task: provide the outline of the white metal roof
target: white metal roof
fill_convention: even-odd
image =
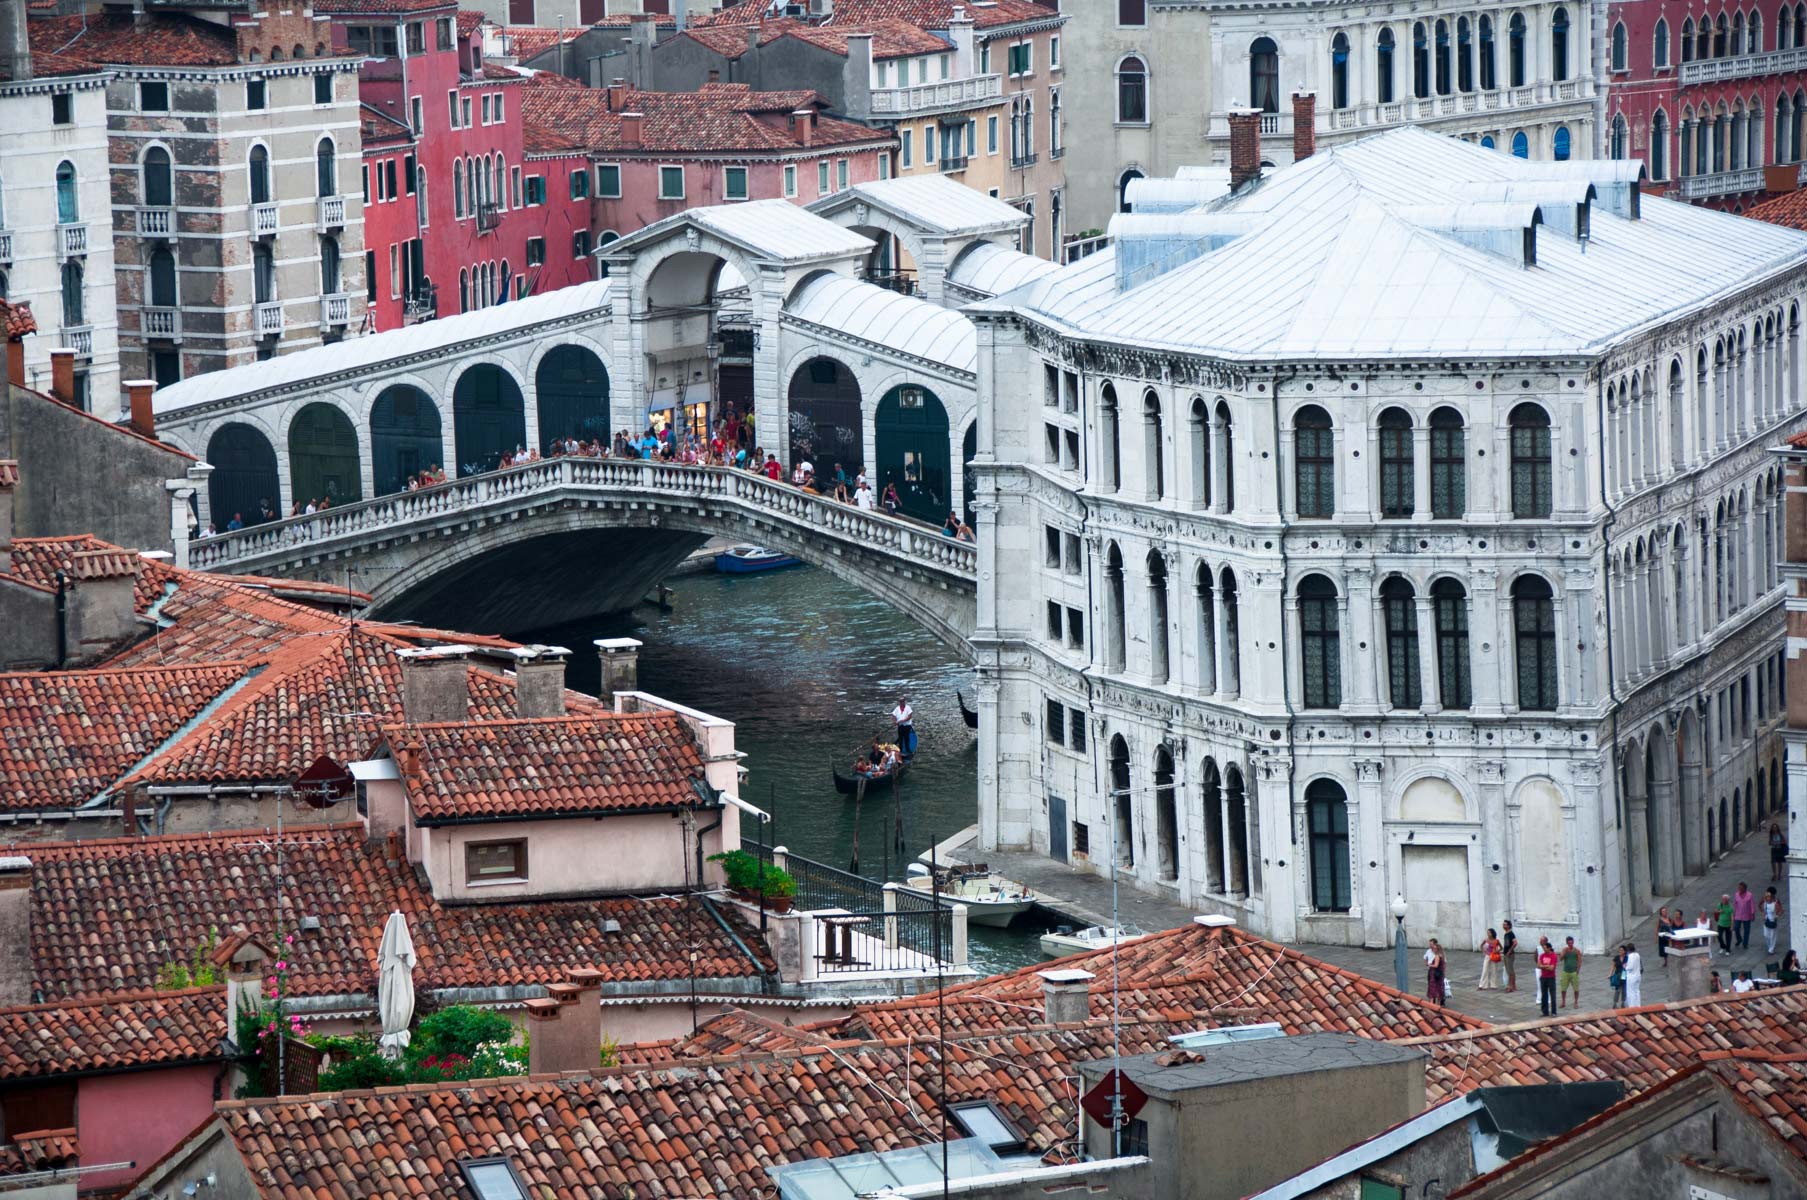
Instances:
[[[850,204],[862,201],[885,210],[928,233],[947,236],[1015,231],[1028,220],[1028,215],[999,199],[938,174],[902,177],[862,183],[811,204],[811,211],[837,211]]]
[[[971,374],[976,368],[976,331],[971,321],[959,312],[860,281],[826,273],[813,278],[799,288],[785,308],[785,314]]]
[[[947,275],[949,282],[971,291],[993,296],[1000,295],[1059,270],[1057,264],[995,243],[977,243],[962,254]]]
[[[237,367],[195,376],[157,390],[153,397],[155,413],[174,413],[203,404],[251,395],[268,388],[370,367],[472,341],[524,331],[551,318],[608,308],[611,284],[604,280],[582,283],[471,312],[423,322],[390,331],[361,336]]]
[[[1537,229],[1536,265],[1528,268],[1405,218],[1401,211],[1426,205],[1463,206],[1475,181],[1548,180],[1550,167],[1414,128],[1405,128],[1318,153],[1212,210],[1247,215],[1255,221],[1249,234],[1122,293],[1116,290],[1112,251],[1102,251],[1041,279],[1013,301],[1081,334],[1169,350],[1248,359],[1360,359],[1590,355],[1645,328],[1714,302],[1763,278],[1807,263],[1807,233],[1675,202],[1646,197],[1637,221],[1595,205],[1587,244],[1548,226]],[[1623,163],[1595,163],[1605,181],[1628,169]],[[1588,164],[1566,163],[1563,178],[1585,177]]]
[[[675,225],[692,222],[741,246],[760,259],[782,263],[804,262],[866,252],[872,248],[871,240],[824,219],[791,202],[776,198],[690,209],[630,235],[611,245],[610,250],[629,249],[658,240],[665,230]]]

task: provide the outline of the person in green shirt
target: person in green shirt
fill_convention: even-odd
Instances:
[[[1729,894],[1723,894],[1716,915],[1716,929],[1719,944],[1722,954],[1730,955],[1732,948],[1733,910],[1732,900]]]
[[[1561,999],[1559,1007],[1568,1007],[1571,993],[1573,997],[1573,1007],[1579,1008],[1579,974],[1581,955],[1572,936],[1566,939],[1565,946],[1559,956],[1559,995]]]

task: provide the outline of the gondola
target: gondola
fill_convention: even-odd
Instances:
[[[962,693],[957,690],[956,696],[962,718],[967,728],[976,730],[979,719],[977,712],[967,707]]]
[[[899,761],[894,768],[886,772],[863,776],[842,773],[835,767],[831,766],[835,787],[838,793],[844,796],[857,795],[859,782],[863,779],[868,793],[873,793],[878,787],[889,784],[895,779],[900,780],[911,764],[915,754],[900,754]]]

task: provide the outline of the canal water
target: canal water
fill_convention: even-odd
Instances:
[[[851,867],[857,828],[860,872],[872,878],[903,879],[904,863],[976,821],[976,733],[967,729],[957,708],[956,689],[973,701],[970,672],[947,647],[889,605],[819,569],[805,567],[752,575],[704,574],[673,579],[670,611],[644,606],[630,613],[511,636],[570,647],[569,686],[594,694],[600,670],[589,643],[597,637],[630,636],[641,640],[639,688],[732,721],[748,772],[741,797],[773,813],[776,842],[803,856],[847,870]],[[892,728],[888,713],[900,695],[915,709],[920,750],[893,803],[889,786],[863,801],[856,823],[855,802],[836,793],[830,768],[849,773],[856,751]],[[971,965],[985,974],[1038,961],[1037,930],[1027,914],[1008,931],[971,927],[969,949]],[[897,808],[902,810],[906,853],[898,855],[891,838]]]

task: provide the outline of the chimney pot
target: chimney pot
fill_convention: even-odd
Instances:
[[[792,122],[793,130],[801,145],[808,147],[813,145],[814,125],[814,113],[812,109],[796,109],[792,114]]]
[[[600,657],[601,671],[600,698],[606,703],[616,700],[618,694],[637,690],[637,657],[643,643],[633,638],[614,638],[610,639],[595,639],[594,644]]]
[[[148,437],[155,437],[155,421],[152,400],[157,384],[155,380],[132,380],[125,383],[129,399],[130,424],[138,432]]]
[[[521,718],[559,717],[566,714],[564,687],[566,665],[570,651],[562,646],[533,645],[514,649],[511,653],[515,659],[516,715]]]
[[[23,855],[0,855],[0,1004],[11,1005],[30,1003],[33,999],[33,950],[31,906],[33,860]]]
[[[1311,157],[1315,150],[1315,92],[1307,89],[1298,89],[1292,95],[1293,119],[1293,157],[1295,162]]]
[[[75,372],[76,350],[60,347],[51,350],[52,376],[51,390],[54,398],[72,407],[78,406],[75,391]]]
[[[1094,977],[1092,973],[1079,968],[1057,968],[1037,972],[1043,981],[1045,1019],[1048,1024],[1068,1024],[1085,1022],[1089,1014],[1089,986]]]
[[[641,148],[643,140],[643,114],[638,112],[623,112],[621,116],[621,134],[623,147],[633,149]]]
[[[462,643],[429,648],[407,649],[397,652],[402,663],[404,720],[410,724],[464,721],[468,715],[469,697],[468,658],[475,648]]]
[[[533,1074],[595,1070],[599,1067],[601,1038],[600,972],[588,970],[570,970],[567,981],[547,985],[548,997],[526,1001],[530,1027],[529,1071]]]

